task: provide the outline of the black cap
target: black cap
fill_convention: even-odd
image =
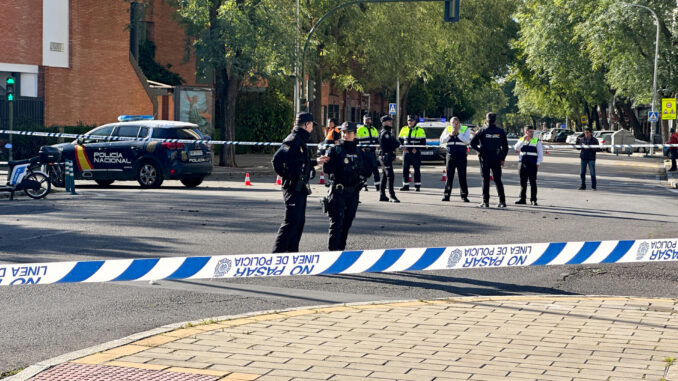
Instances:
[[[391,116],[389,115],[385,115],[380,118],[381,123],[383,123],[387,121],[391,121],[393,120]]]
[[[356,123],[352,122],[343,122],[340,128],[341,131],[351,132],[355,132],[357,131],[357,127]]]
[[[410,121],[416,121],[418,120],[417,115],[408,115],[407,120]]]
[[[364,114],[363,117],[364,121],[366,119],[372,119],[371,115],[367,114]]]
[[[317,124],[314,120],[313,116],[311,113],[307,112],[301,112],[296,115],[296,119],[295,123],[296,125],[300,125],[304,124],[308,122],[314,122],[312,123]]]

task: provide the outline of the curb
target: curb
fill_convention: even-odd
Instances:
[[[386,300],[369,302],[343,303],[323,305],[295,307],[282,310],[267,310],[235,315],[227,315],[216,317],[170,324],[108,342],[58,356],[29,366],[19,373],[6,379],[8,381],[25,381],[50,368],[63,363],[136,342],[140,340],[186,327],[187,325],[200,326],[215,324],[221,322],[239,319],[243,319],[274,314],[279,315],[292,312],[303,311],[319,313],[323,309],[334,310],[338,308],[345,308],[375,305],[392,305],[403,304],[403,306],[410,306],[414,303],[425,304],[441,302],[483,302],[497,300],[560,300],[573,299],[582,300],[591,299],[651,301],[670,301],[675,303],[675,299],[667,298],[652,298],[628,296],[594,295],[583,295],[579,296],[565,295],[517,295],[513,296],[488,296],[454,297],[421,300],[423,299]],[[206,321],[215,321],[209,323],[205,324]]]

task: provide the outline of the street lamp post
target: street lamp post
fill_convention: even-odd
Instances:
[[[654,63],[653,80],[652,99],[652,103],[651,108],[653,113],[656,112],[657,84],[657,76],[658,54],[658,50],[660,31],[660,26],[658,18],[655,12],[649,7],[637,4],[622,2],[619,3],[623,5],[637,7],[645,9],[649,11],[653,16],[655,20],[656,28],[655,54]],[[651,127],[650,136],[651,144],[654,144],[654,138],[656,127],[656,121],[651,121]],[[650,155],[654,154],[654,147],[650,147]]]

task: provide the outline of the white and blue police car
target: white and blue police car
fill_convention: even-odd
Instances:
[[[197,187],[213,170],[211,146],[198,140],[210,140],[209,136],[203,135],[196,124],[176,121],[154,120],[152,116],[137,116],[123,115],[118,118],[118,122],[102,125],[86,133],[84,138],[80,138],[72,142],[52,145],[61,152],[61,161],[73,160],[76,180],[93,180],[100,185],[107,186],[116,181],[136,180],[144,188],[159,187],[165,179],[179,180],[187,187]],[[64,180],[63,176],[51,180],[54,186],[64,186]],[[170,142],[154,139],[196,140],[196,143],[180,142]],[[134,138],[137,140],[115,140],[121,138]]]

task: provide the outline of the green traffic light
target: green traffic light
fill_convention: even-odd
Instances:
[[[14,94],[8,94],[7,96],[7,100],[11,102],[12,101],[14,101]]]
[[[6,83],[11,85],[15,84],[15,79],[12,77],[8,77],[6,81]]]

